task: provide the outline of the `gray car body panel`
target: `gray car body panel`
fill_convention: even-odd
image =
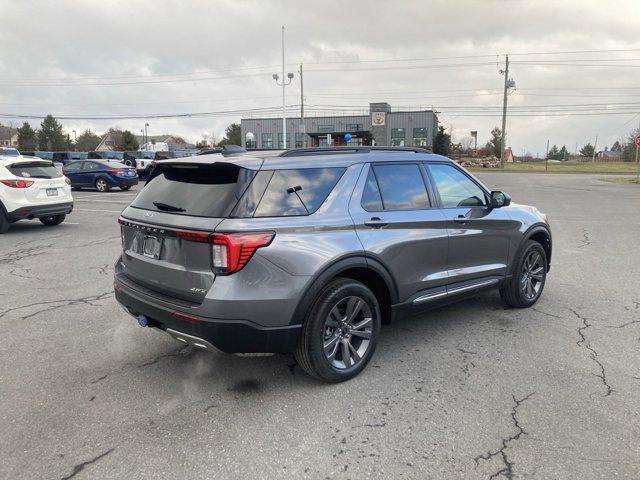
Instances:
[[[408,162],[414,163],[447,162],[471,177],[489,196],[490,192],[477,179],[446,157],[424,153],[381,151],[369,153],[279,157],[254,153],[244,156],[203,155],[197,158],[198,162],[230,162],[253,169],[273,170],[297,168],[346,167],[345,172],[318,210],[310,215],[300,216],[249,218],[207,218],[144,210],[128,206],[120,219],[150,227],[221,233],[230,232],[268,231],[276,233],[271,244],[258,250],[243,269],[231,275],[215,276],[209,267],[208,244],[169,240],[165,243],[167,264],[126,251],[136,234],[128,230],[124,233],[125,248],[116,266],[116,273],[131,274],[133,280],[148,288],[168,295],[168,303],[141,291],[136,291],[136,299],[174,306],[176,311],[186,312],[206,318],[249,322],[258,326],[270,328],[300,324],[311,299],[327,280],[351,267],[370,268],[384,277],[394,304],[408,304],[428,292],[444,292],[453,285],[466,285],[485,278],[502,279],[508,276],[518,250],[533,227],[549,229],[545,216],[532,207],[513,204],[502,208],[474,207],[442,209],[436,202],[430,209],[418,210],[367,212],[361,205],[362,192],[371,163]],[[373,217],[379,217],[387,224],[379,228],[364,225]],[[187,307],[171,300],[173,294],[192,303]],[[177,160],[188,163],[192,158]]]

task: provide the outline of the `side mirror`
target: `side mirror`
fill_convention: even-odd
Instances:
[[[507,194],[503,192],[499,191],[491,191],[491,208],[497,208],[509,206],[511,202],[511,197]]]

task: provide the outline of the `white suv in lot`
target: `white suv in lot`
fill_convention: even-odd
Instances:
[[[71,195],[70,181],[53,166],[52,162],[34,157],[23,156],[14,148],[0,148],[0,233],[5,233],[13,222],[23,219],[32,219],[37,218],[45,225],[51,226],[61,224],[73,208],[73,199]]]

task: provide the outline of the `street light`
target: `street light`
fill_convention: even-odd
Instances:
[[[276,72],[272,76],[278,86],[282,86],[282,112],[283,134],[283,145],[285,149],[287,148],[286,125],[286,115],[285,92],[285,87],[291,83],[294,76],[294,74],[290,72],[286,75],[288,82],[285,81],[285,56],[284,33],[284,26],[282,26],[282,83],[279,83],[279,76]]]

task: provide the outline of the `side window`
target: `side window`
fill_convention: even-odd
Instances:
[[[66,166],[65,170],[68,171],[76,171],[80,170],[83,162],[78,162],[74,163],[71,163]]]
[[[380,193],[382,206],[384,210],[413,210],[430,208],[430,202],[424,181],[418,164],[379,164],[372,167]],[[375,188],[372,182],[369,188]]]
[[[384,209],[379,189],[373,168],[372,166],[369,170],[368,176],[365,184],[361,201],[361,206],[368,211],[381,211]]]
[[[346,169],[342,168],[315,168],[309,169],[275,170],[255,212],[254,217],[291,216],[312,214],[320,207],[334,187]]]
[[[485,192],[468,177],[460,171],[450,165],[429,164],[428,167],[435,182],[444,208],[486,206]]]
[[[92,170],[98,168],[100,165],[95,162],[84,162],[83,165],[82,169],[85,170]]]

